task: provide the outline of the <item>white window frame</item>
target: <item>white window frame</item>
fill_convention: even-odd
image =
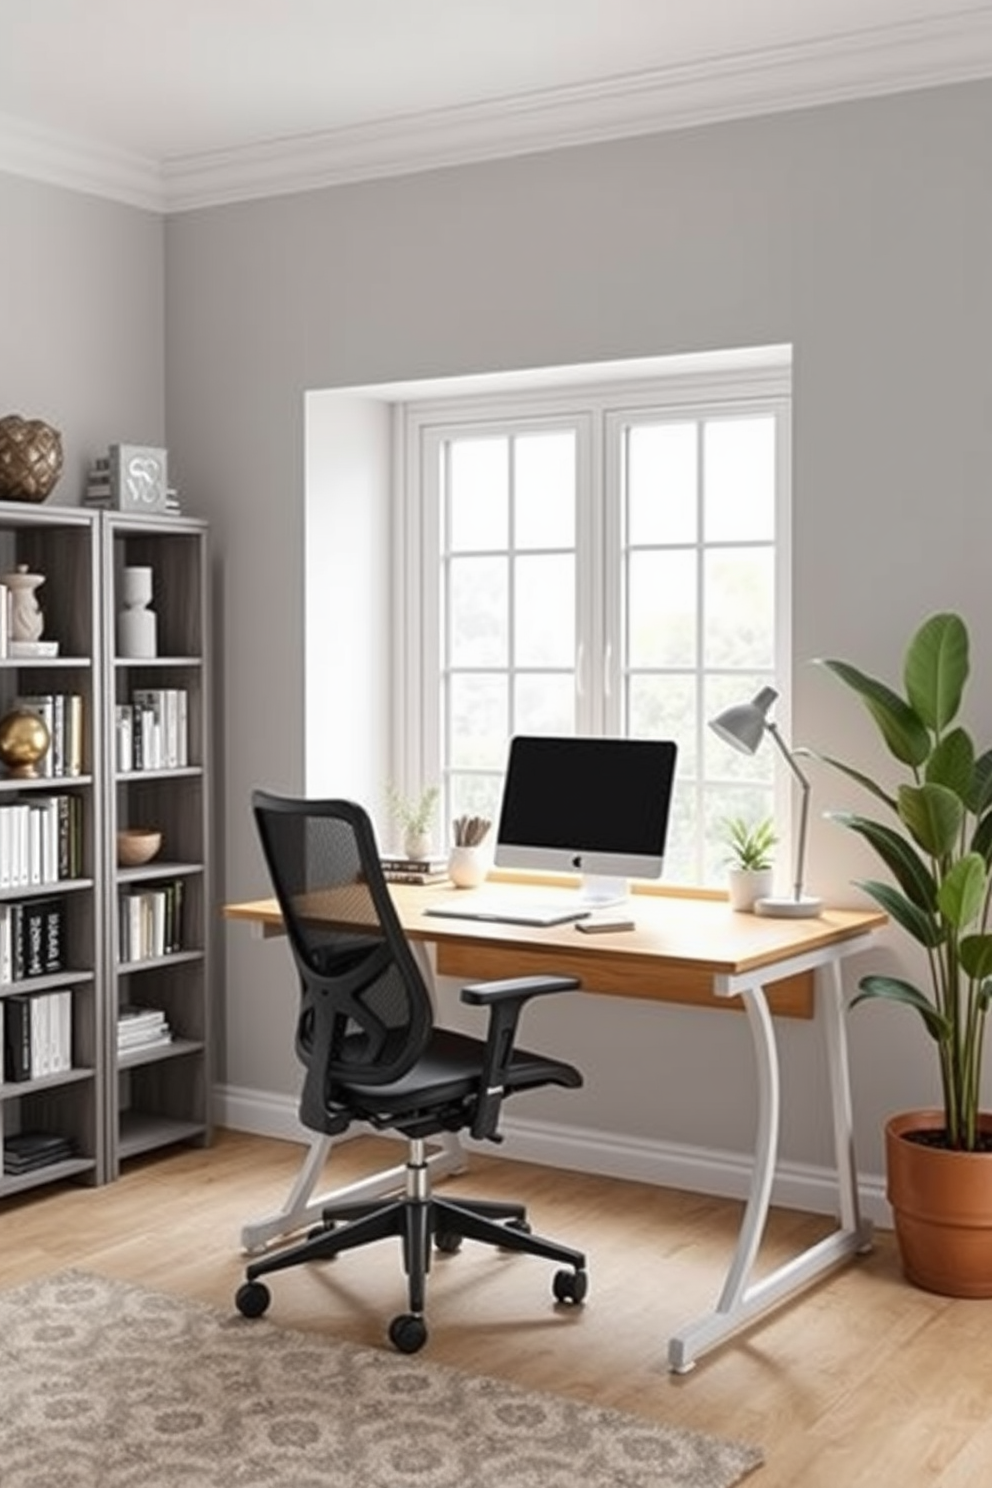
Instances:
[[[585,635],[577,623],[576,681],[582,695],[577,714],[582,727],[594,732],[618,731],[621,722],[623,617],[616,590],[621,581],[620,524],[605,517],[619,500],[617,443],[630,420],[681,415],[695,419],[773,411],[777,427],[775,543],[775,662],[773,683],[781,693],[775,717],[786,736],[791,736],[789,679],[792,672],[791,359],[776,347],[767,364],[747,364],[735,369],[579,382],[567,378],[555,385],[530,390],[405,399],[394,406],[394,578],[392,778],[410,794],[440,777],[439,530],[434,470],[439,442],[447,437],[545,427],[564,420],[581,428],[577,449],[577,617],[592,621]],[[789,842],[791,783],[775,762],[775,814],[782,842]],[[599,514],[580,493],[598,475],[605,501]],[[590,607],[590,596],[601,587],[603,603]],[[696,740],[702,760],[703,738]]]

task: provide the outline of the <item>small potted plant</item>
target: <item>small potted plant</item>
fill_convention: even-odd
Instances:
[[[770,894],[772,889],[774,848],[778,840],[773,821],[767,817],[753,823],[738,815],[723,822],[724,841],[727,849],[728,885],[731,908],[737,911],[752,911],[757,900]]]
[[[410,860],[429,860],[433,846],[432,828],[434,823],[434,815],[440,792],[436,785],[425,787],[419,794],[407,798],[392,785],[388,785],[387,792],[390,812],[402,833],[403,851]]]

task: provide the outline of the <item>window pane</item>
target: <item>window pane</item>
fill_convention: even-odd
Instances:
[[[515,683],[513,732],[522,734],[563,735],[571,736],[575,731],[575,689],[573,677],[550,674],[526,674],[517,677]]]
[[[449,778],[450,817],[453,819],[461,815],[477,815],[485,817],[495,823],[497,816],[502,784],[502,775],[460,775],[456,773]],[[492,833],[486,840],[487,848],[492,846],[493,838]]]
[[[571,430],[518,436],[514,445],[515,468],[515,545],[520,548],[574,548],[575,539],[575,436]]]
[[[628,574],[628,664],[635,668],[682,666],[695,666],[697,647],[697,567],[695,551],[637,552],[630,554]]]
[[[706,541],[772,540],[775,528],[775,419],[767,417],[707,421],[704,432],[704,532]]]
[[[574,558],[568,556],[535,556],[517,559],[515,565],[514,661],[518,666],[573,667],[575,655],[575,613]]]
[[[450,513],[449,548],[454,551],[481,551],[506,548],[508,539],[509,485],[509,442],[505,437],[454,440],[449,445],[449,499]]]
[[[634,425],[628,430],[627,445],[628,473],[628,541],[634,545],[695,542],[697,534],[697,425],[693,422]]]
[[[460,666],[485,666],[506,665],[508,658],[508,615],[507,564],[504,558],[451,559],[449,568],[450,664]]]
[[[453,768],[466,767],[503,769],[505,762],[506,742],[509,731],[508,694],[505,676],[454,674],[449,681],[450,733],[450,763]]]
[[[699,869],[696,863],[696,799],[694,790],[679,780],[677,763],[670,813],[662,878],[667,881],[681,883],[699,883]]]
[[[774,664],[774,553],[771,547],[719,549],[706,552],[704,563],[704,593],[705,597],[704,654],[706,667],[772,668]]]
[[[628,691],[627,732],[631,737],[673,739],[678,743],[677,776],[695,778],[699,768],[696,741],[696,723],[697,685],[695,676],[667,675],[635,675],[629,678]]]
[[[704,730],[705,777],[720,784],[760,781],[770,786],[772,781],[775,749],[772,740],[763,740],[755,754],[748,755],[722,740],[708,727]],[[762,687],[769,684],[769,676],[740,674],[735,676],[723,675],[706,678],[704,685],[705,717],[710,720],[729,707],[750,701]]]

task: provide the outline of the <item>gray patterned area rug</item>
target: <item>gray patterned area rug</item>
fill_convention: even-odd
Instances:
[[[327,1340],[73,1270],[0,1293],[0,1483],[5,1488],[580,1488],[730,1488],[762,1460],[754,1447],[654,1425],[639,1418],[457,1372],[415,1357]]]

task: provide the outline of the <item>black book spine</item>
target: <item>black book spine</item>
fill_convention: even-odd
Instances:
[[[28,996],[14,995],[4,1000],[4,1077],[11,1082],[27,1081],[31,1076],[31,1005]]]

